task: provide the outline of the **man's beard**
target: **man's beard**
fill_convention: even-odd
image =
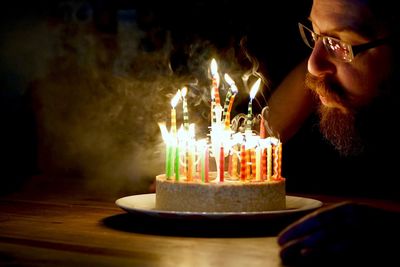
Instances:
[[[360,154],[364,149],[364,145],[358,129],[356,126],[356,122],[354,114],[350,112],[346,113],[346,114],[336,108],[331,108],[320,105],[318,110],[320,118],[320,125],[319,123],[320,130],[324,137],[338,150],[341,155],[347,156]]]
[[[306,80],[306,86],[318,97],[317,92],[319,92],[326,96],[334,100],[338,103],[340,107],[327,107],[322,104],[319,105],[318,111],[320,118],[320,125],[319,123],[320,130],[323,135],[336,149],[342,155],[347,156],[360,154],[364,150],[364,146],[356,121],[356,113],[341,95],[340,88],[335,88],[335,90],[330,89],[328,86],[335,86],[324,78],[318,78],[307,73]]]

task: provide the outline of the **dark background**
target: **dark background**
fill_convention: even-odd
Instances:
[[[140,127],[130,126],[131,113],[139,114],[135,109],[118,113],[110,126],[118,133],[104,130],[111,122],[103,123],[100,114],[105,117],[114,112],[113,98],[118,106],[127,107],[121,104],[123,96],[134,98],[137,92],[120,92],[109,95],[115,84],[106,82],[109,86],[102,91],[84,91],[92,85],[91,76],[97,81],[104,78],[134,80],[138,85],[146,76],[144,69],[157,74],[163,73],[165,61],[169,63],[168,70],[177,76],[190,75],[195,64],[201,65],[203,61],[197,58],[210,54],[233,55],[243,69],[254,67],[254,61],[249,60],[248,55],[259,62],[257,70],[267,78],[269,84],[255,106],[255,112],[259,112],[265,104],[265,98],[281,80],[289,70],[304,58],[308,51],[302,42],[298,33],[297,22],[307,17],[311,1],[267,1],[261,5],[260,1],[201,1],[12,1],[2,8],[0,32],[1,142],[1,194],[18,189],[33,175],[48,173],[56,175],[95,176],[93,170],[84,172],[86,159],[104,174],[111,168],[110,175],[104,175],[104,187],[125,175],[127,182],[119,184],[120,188],[130,184],[129,169],[119,172],[117,168],[124,169],[126,165],[117,165],[122,161],[130,161],[136,148],[128,139],[139,138]],[[90,131],[76,124],[91,125],[94,133],[103,133],[109,138],[91,142]],[[81,151],[76,147],[98,147],[110,140],[112,151],[106,145],[98,150],[85,149]],[[123,45],[130,48],[132,62],[120,52]],[[129,35],[121,35],[121,24],[128,33],[135,35],[131,43]],[[235,112],[242,112],[245,107],[239,100]],[[76,141],[83,133],[88,133],[84,143]],[[109,162],[116,164],[103,169],[100,167]],[[153,178],[151,172],[138,173],[137,176],[147,175]],[[144,187],[135,184],[137,192],[143,191]],[[60,128],[64,135],[51,131]],[[100,105],[106,96],[108,104]],[[200,50],[199,57],[191,52]],[[100,113],[107,108],[110,113]],[[90,111],[80,108],[85,105]],[[116,66],[117,58],[122,61]],[[108,154],[116,154],[111,159]],[[159,57],[166,57],[160,62]],[[208,54],[203,51],[213,51]]]

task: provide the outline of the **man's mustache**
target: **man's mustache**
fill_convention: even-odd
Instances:
[[[329,81],[326,76],[317,77],[307,72],[305,80],[305,84],[311,91],[317,95],[321,95],[328,98],[333,99],[335,102],[343,104],[343,100],[342,99],[335,90],[332,89],[334,85],[333,82]]]

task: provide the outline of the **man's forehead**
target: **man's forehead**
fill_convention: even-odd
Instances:
[[[371,24],[371,13],[368,7],[359,1],[331,0],[315,0],[311,9],[310,18],[314,26],[321,32],[338,32],[345,31],[357,33],[361,35],[366,35],[366,30],[371,27],[367,25]]]

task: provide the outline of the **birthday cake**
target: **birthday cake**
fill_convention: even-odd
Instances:
[[[253,116],[251,104],[260,84],[260,78],[255,82],[250,92],[250,99],[248,113],[245,117],[245,130],[239,132],[237,127],[232,127],[230,115],[233,100],[238,90],[232,79],[225,73],[225,81],[231,88],[226,94],[224,109],[221,107],[218,87],[220,79],[213,59],[211,66],[212,82],[211,97],[211,122],[209,138],[199,140],[195,140],[194,126],[189,125],[186,98],[187,88],[181,88],[171,101],[171,131],[167,130],[165,124],[160,124],[160,128],[166,147],[165,174],[161,174],[156,177],[156,203],[155,208],[159,210],[191,212],[257,212],[279,210],[286,209],[286,201],[285,180],[281,175],[282,144],[279,139],[272,137],[266,137],[263,118],[258,133],[252,129]],[[175,107],[181,98],[183,103],[183,126],[177,133],[176,124],[176,114]]]
[[[208,183],[204,183],[193,181],[182,181],[178,182],[166,179],[165,174],[156,176],[156,209],[174,211],[203,212],[259,212],[285,209],[286,205],[285,196],[285,179],[280,179],[269,181],[255,181],[243,182],[236,180],[231,180],[227,179],[222,183],[211,181]]]

